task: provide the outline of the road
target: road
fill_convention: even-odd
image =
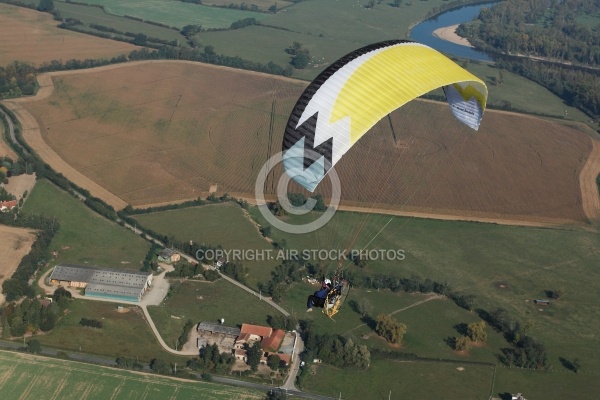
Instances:
[[[165,343],[154,323],[147,309],[147,305],[160,305],[164,298],[168,292],[169,286],[168,281],[164,278],[164,274],[168,271],[164,271],[161,274],[153,278],[153,288],[147,293],[143,297],[141,302],[132,302],[103,299],[99,301],[110,301],[122,304],[128,304],[141,307],[147,322],[159,343],[164,349],[170,353],[180,355],[198,355],[197,350],[191,351],[179,351],[173,349]],[[296,337],[290,372],[282,388],[290,393],[295,392],[295,395],[302,393],[295,388],[294,384],[300,365],[300,355],[304,349],[304,345],[301,336],[296,332]],[[289,316],[291,314],[269,298],[265,297],[248,287],[225,275],[218,271],[221,277],[226,280],[244,290],[256,296],[259,300],[264,301],[280,312],[285,316]],[[121,224],[126,228],[132,230],[134,233],[139,234],[147,240],[160,246],[165,247],[164,243],[155,238],[144,233],[119,218],[118,217],[116,222]],[[5,115],[8,122],[9,131],[9,135],[14,144],[19,145],[15,134],[13,120],[1,110],[0,111]],[[45,283],[45,275],[38,280],[39,286],[45,289],[47,293],[51,294],[54,289],[51,291]],[[183,257],[190,262],[197,263],[198,261],[193,257],[180,251],[176,251]],[[76,196],[85,202],[86,198],[83,194],[73,191]],[[79,293],[73,293],[74,297],[78,297]],[[91,300],[88,296],[85,300]]]
[[[8,123],[8,131],[10,138],[13,143],[18,145],[14,130],[14,125],[12,119],[1,109],[0,108],[0,113],[2,113],[5,117]]]
[[[296,390],[279,389],[269,385],[243,381],[225,377],[211,375],[212,381],[223,384],[228,385],[254,389],[266,392],[273,390],[283,390],[289,395],[295,396],[308,399],[321,400],[333,400],[333,398],[316,394],[308,393]],[[57,357],[59,352],[65,354],[69,360],[77,361],[119,368],[114,359],[82,353],[61,350],[50,348],[44,346],[39,354],[43,356]],[[16,342],[0,341],[0,349],[15,351],[21,351],[25,345]],[[152,370],[147,365],[143,367],[142,371],[152,373]]]

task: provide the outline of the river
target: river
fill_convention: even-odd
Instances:
[[[434,36],[433,32],[438,29],[454,25],[473,20],[479,13],[482,8],[488,8],[496,3],[491,2],[477,5],[465,6],[445,12],[431,19],[421,22],[412,29],[411,34],[411,40],[425,44],[435,49],[448,55],[482,61],[494,61],[491,57],[483,51],[479,51],[467,46],[460,45]]]

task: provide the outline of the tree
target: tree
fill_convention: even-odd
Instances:
[[[552,299],[559,300],[564,295],[564,291],[561,289],[557,289],[555,290],[547,290],[546,293],[548,297]]]
[[[278,369],[281,361],[280,357],[277,355],[275,354],[268,357],[267,364],[268,365],[270,369],[274,370]]]
[[[467,351],[470,349],[471,343],[468,337],[464,336],[462,336],[458,338],[454,338],[454,349],[457,351]]]
[[[399,323],[389,315],[381,314],[377,319],[377,323],[375,331],[381,336],[385,338],[388,342],[393,343],[398,343],[398,344],[402,342],[403,336],[406,332],[407,328],[405,324]]]
[[[37,10],[43,12],[50,12],[54,10],[54,5],[53,0],[40,0]]]
[[[402,2],[402,0],[393,0],[392,4],[390,4],[394,7],[399,8],[401,6]]]
[[[252,371],[257,371],[263,352],[259,341],[255,341],[252,345],[247,347],[247,364],[251,367]]]
[[[356,309],[360,315],[364,317],[368,315],[372,312],[373,308],[372,304],[365,298],[361,298],[356,301]]]
[[[271,234],[271,227],[269,226],[261,226],[260,229],[261,234],[265,237],[269,237]]]
[[[272,300],[277,303],[279,303],[285,296],[287,292],[288,286],[285,282],[281,282],[274,285],[272,290],[271,293]]]
[[[194,25],[190,24],[185,26],[181,29],[180,33],[188,39],[189,39],[194,35],[202,31],[202,29],[201,25]]]
[[[72,296],[70,292],[64,288],[62,287],[58,287],[53,294],[53,301],[57,303],[63,309],[67,307],[70,302],[72,298]]]
[[[157,373],[162,374],[168,374],[170,371],[170,367],[164,360],[156,358],[155,358],[153,359],[152,359],[150,364],[150,368]]]
[[[294,68],[299,69],[303,69],[307,67],[310,60],[310,54],[308,50],[306,49],[302,49],[302,50],[298,52],[293,56],[291,61],[290,63]]]
[[[40,353],[42,349],[41,346],[41,344],[38,339],[34,339],[27,342],[27,352],[31,353],[36,354]]]
[[[467,328],[468,336],[473,342],[485,342],[487,339],[487,333],[486,329],[487,325],[486,325],[485,321],[478,321],[480,322],[475,322],[468,324]]]
[[[287,393],[282,389],[271,389],[267,394],[266,400],[283,400],[288,399]]]
[[[208,56],[212,56],[216,55],[216,53],[213,46],[209,45],[208,45],[204,47],[204,53]]]
[[[140,33],[139,33],[135,35],[133,40],[133,44],[140,46],[143,46],[147,44],[148,37],[147,36],[147,35]]]

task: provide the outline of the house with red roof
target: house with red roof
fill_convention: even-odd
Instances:
[[[234,343],[233,353],[236,359],[242,361],[247,361],[247,356],[245,346],[260,341],[261,349],[264,351],[260,362],[264,364],[267,362],[267,358],[272,355],[278,355],[283,362],[287,365],[290,361],[290,355],[282,354],[277,353],[285,336],[285,331],[280,329],[274,330],[270,327],[248,324],[242,324],[239,335]]]
[[[273,329],[270,327],[248,324],[242,324],[240,335],[247,333],[250,335],[248,339],[252,341],[255,340],[262,340],[263,338],[271,336]]]
[[[280,329],[277,329],[268,337],[263,338],[261,342],[261,347],[263,351],[276,353],[280,346],[282,342],[286,332]]]
[[[12,200],[8,201],[1,201],[0,204],[0,211],[3,212],[7,212],[11,210],[16,207],[18,203],[17,200]]]

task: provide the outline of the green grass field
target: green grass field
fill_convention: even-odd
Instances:
[[[57,398],[66,400],[145,399],[229,399],[233,398],[248,399],[263,399],[265,394],[255,390],[238,388],[211,383],[169,378],[151,374],[137,373],[111,368],[24,354],[0,351],[0,399],[46,399]]]
[[[242,209],[235,204],[228,203],[161,212],[136,215],[135,217],[143,226],[166,235],[172,235],[180,241],[192,240],[198,243],[204,243],[214,246],[221,245],[225,249],[230,249],[267,251],[273,249],[272,245],[259,235],[256,228],[245,216]],[[241,263],[250,268],[250,273],[247,277],[248,285],[255,288],[257,282],[265,282],[270,279],[270,270],[279,263],[275,260],[260,261],[244,260],[235,260],[230,257],[230,261]]]
[[[413,362],[400,362],[377,360],[366,371],[360,370],[339,369],[326,365],[319,365],[316,369],[316,374],[310,374],[303,384],[303,389],[345,399],[401,399],[405,398],[429,400],[446,399],[489,399],[493,372],[493,367],[456,364]]]
[[[334,333],[354,338],[357,342],[372,348],[391,350],[386,341],[379,337],[352,307],[351,303],[360,299],[366,299],[372,306],[371,316],[375,318],[381,314],[393,314],[394,319],[406,325],[408,330],[398,351],[413,353],[426,357],[496,363],[501,348],[506,347],[506,342],[499,334],[488,328],[488,340],[482,347],[473,347],[467,355],[457,354],[445,340],[452,337],[458,337],[462,334],[458,329],[458,324],[466,324],[480,320],[476,314],[463,310],[447,299],[432,299],[422,303],[433,295],[411,294],[402,292],[394,293],[388,290],[368,290],[357,288],[351,288],[348,298],[340,312],[333,317],[333,321],[323,314],[319,308],[310,313],[305,312],[306,297],[318,288],[307,284],[298,284],[291,289],[281,305],[298,318],[313,321],[313,329],[320,333]]]
[[[185,281],[180,284],[172,282],[173,294],[164,300],[160,306],[149,306],[148,310],[153,320],[165,342],[173,347],[175,342],[180,335],[183,327],[189,318],[195,323],[206,321],[214,322],[224,317],[226,326],[240,326],[244,323],[267,325],[267,316],[279,314],[279,312],[253,295],[222,279],[220,279],[212,283],[206,282]]]
[[[205,29],[228,28],[233,22],[247,18],[254,18],[258,20],[264,18],[267,14],[249,11],[211,7],[207,7],[200,5],[178,1],[166,0],[131,0],[126,2],[115,0],[86,0],[87,4],[103,6],[106,13],[118,16],[123,16],[127,15],[143,19],[149,21],[161,23],[169,26],[181,28],[189,24],[200,25]]]
[[[174,40],[185,41],[185,38],[176,30],[145,23],[120,16],[108,14],[98,7],[94,7],[77,4],[56,1],[54,5],[64,18],[73,18],[78,19],[87,24],[96,24],[111,27],[120,31],[125,32],[142,33],[150,37],[155,37],[171,41]],[[95,31],[80,24],[79,28],[86,28]]]
[[[57,218],[60,223],[60,229],[50,245],[50,251],[58,250],[59,254],[51,264],[66,263],[93,265],[115,268],[125,268],[139,270],[140,264],[150,247],[148,243],[132,232],[98,215],[89,209],[79,200],[69,195],[46,180],[39,180],[32,191],[24,205],[23,211]]]
[[[523,393],[526,398],[544,399],[553,399],[566,398],[576,400],[586,400],[596,398],[597,394],[600,389],[600,382],[595,373],[586,373],[582,372],[577,374],[570,372],[565,372],[565,369],[560,368],[547,372],[502,368],[497,368],[496,379],[494,389],[495,396],[510,399],[509,393]]]
[[[140,361],[147,362],[154,358],[184,362],[190,357],[174,356],[164,351],[154,336],[143,316],[141,309],[135,306],[125,306],[126,312],[118,312],[116,303],[79,299],[72,302],[67,313],[50,333],[36,337],[44,346],[112,357],[122,356],[139,359]],[[103,328],[97,329],[83,326],[79,324],[81,318],[95,319],[103,323]]]
[[[367,249],[404,250],[405,259],[401,261],[371,261],[364,271],[369,274],[383,273],[403,277],[418,276],[442,282],[448,281],[454,289],[477,296],[478,306],[488,310],[502,308],[524,323],[529,321],[533,325],[532,334],[546,344],[551,356],[551,363],[560,369],[559,357],[579,357],[589,370],[599,371],[600,343],[595,333],[600,327],[600,315],[598,311],[596,295],[600,276],[597,267],[598,254],[598,233],[574,229],[551,229],[504,226],[491,224],[443,221],[338,212],[331,221],[317,232],[305,235],[284,234],[274,229],[273,236],[278,240],[285,238],[290,248],[303,249],[343,249],[350,246],[357,231],[358,236],[352,248],[363,248],[373,239]],[[563,289],[567,294],[559,301],[553,301],[550,307],[541,309],[533,304],[533,299],[546,298],[545,290]],[[338,262],[324,262],[332,274]],[[357,268],[346,263],[346,268]]]
[[[533,325],[532,334],[546,344],[551,356],[551,363],[560,369],[559,357],[579,357],[587,369],[600,370],[596,356],[589,357],[590,352],[598,355],[599,342],[593,332],[599,328],[600,315],[595,305],[595,296],[598,290],[598,272],[595,268],[598,258],[597,233],[574,229],[549,229],[505,226],[479,223],[455,222],[338,212],[330,223],[318,231],[307,235],[284,234],[274,229],[273,237],[277,240],[286,239],[290,249],[345,249],[359,233],[354,248],[362,248],[372,239],[368,249],[403,249],[406,259],[401,261],[372,261],[364,271],[369,274],[384,273],[403,277],[418,276],[443,282],[448,281],[454,289],[477,296],[478,306],[488,310],[504,308],[523,323],[529,322]],[[193,238],[191,228],[207,236],[196,236],[196,240],[207,240],[210,230],[201,229],[196,221],[218,221],[235,229],[215,232],[227,249],[239,246],[249,250],[256,243],[261,249],[266,244],[241,215],[234,218],[233,207],[220,205],[209,208],[198,208],[143,215],[140,220],[149,227],[187,240]],[[314,288],[305,284],[297,284],[291,289],[282,305],[288,310],[299,316],[304,312],[306,297]],[[463,311],[450,304],[448,309],[436,309],[436,300],[408,311],[404,314],[411,317],[413,325],[426,327],[418,318],[419,308],[431,309],[430,316]],[[545,298],[545,290],[562,289],[567,295],[541,311],[532,304],[534,299]],[[346,307],[336,318],[341,329],[331,328],[341,333],[357,324],[359,317]],[[384,298],[372,300],[377,304],[383,304],[382,312],[390,312],[405,305],[407,300],[389,292],[394,300]],[[261,275],[267,278],[271,267],[264,263],[245,263],[250,269],[250,277]],[[440,342],[429,341],[424,344],[415,343],[415,351],[433,356],[440,350],[435,348]],[[462,322],[449,317],[440,331],[451,336],[453,324]],[[334,261],[320,261],[332,272],[338,264]],[[359,291],[353,289],[348,300],[356,299]],[[460,319],[472,318],[472,314],[465,313]],[[502,346],[501,338],[492,347]],[[325,316],[314,315],[315,320]],[[484,355],[489,362],[491,355]],[[348,264],[346,268],[357,268]],[[447,353],[447,347],[440,347]]]

